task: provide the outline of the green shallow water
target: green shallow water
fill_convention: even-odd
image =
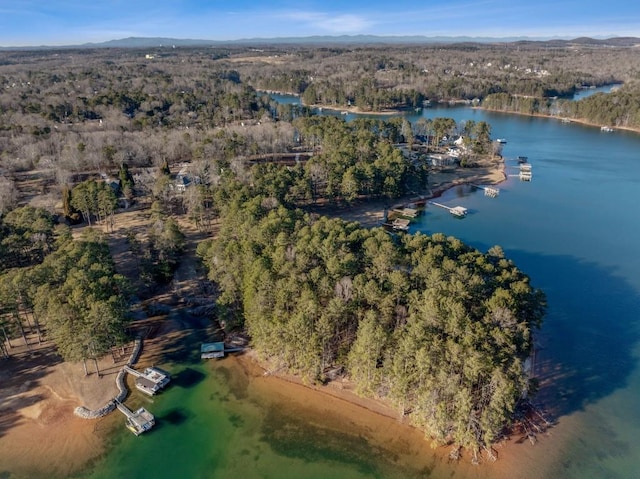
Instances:
[[[127,402],[134,406],[143,405],[154,413],[158,424],[153,430],[137,437],[122,428],[115,431],[107,455],[78,477],[98,479],[139,477],[168,478],[279,478],[283,477],[328,478],[422,477],[429,469],[413,470],[411,465],[398,464],[398,456],[378,447],[364,428],[346,424],[342,427],[323,425],[317,407],[288,403],[285,396],[252,390],[250,378],[235,360],[228,360],[179,368],[171,368],[177,380],[165,392],[151,400],[143,397],[136,391]]]

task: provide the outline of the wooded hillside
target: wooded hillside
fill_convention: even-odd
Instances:
[[[269,207],[260,196],[231,204],[224,217],[218,239],[200,245],[199,252],[222,291],[217,303],[228,328],[245,326],[257,351],[276,365],[313,381],[325,381],[328,370],[344,370],[362,394],[384,397],[392,401],[411,421],[440,443],[452,443],[475,450],[492,445],[513,416],[518,401],[529,389],[529,377],[524,363],[531,352],[534,330],[540,326],[545,307],[544,294],[530,285],[529,279],[504,257],[499,246],[484,255],[456,239],[437,234],[430,237],[420,234],[391,238],[382,228],[362,229],[358,224],[305,215],[298,211]]]

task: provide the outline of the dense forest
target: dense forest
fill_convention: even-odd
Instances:
[[[252,52],[234,57],[234,65],[246,81],[257,88],[301,94],[307,103],[320,103],[342,107],[350,103],[372,111],[390,107],[417,106],[420,98],[439,101],[482,99],[489,94],[500,92],[538,97],[571,95],[582,85],[597,85],[634,79],[639,68],[631,48],[596,48],[578,45],[560,48],[544,44],[515,43],[495,45],[470,44],[406,46],[300,48],[287,50],[267,49],[260,55]]]
[[[577,120],[585,120],[600,125],[605,126],[640,129],[640,85],[636,83],[630,83],[609,93],[597,93],[579,101],[528,97],[520,97],[508,94],[491,94],[482,102],[485,108],[514,112],[524,114],[541,114]]]
[[[129,296],[131,292],[126,280],[117,273],[105,239],[96,231],[88,229],[81,238],[73,240],[69,228],[62,226],[54,227],[54,218],[45,210],[26,206],[12,210],[0,219],[0,325],[3,335],[1,352],[5,357],[9,355],[8,335],[18,333],[27,345],[25,325],[36,330],[39,342],[47,337],[53,341],[64,360],[75,361],[99,358],[113,346],[121,344],[125,339],[125,327],[128,322]]]
[[[222,291],[218,300],[219,312],[228,328],[246,327],[256,351],[275,362],[275,369],[285,368],[311,381],[325,381],[328,370],[344,370],[362,394],[387,398],[438,443],[452,443],[475,451],[490,447],[513,416],[517,403],[530,388],[525,362],[532,351],[533,330],[540,326],[545,307],[544,295],[495,247],[485,255],[445,235],[409,235],[392,238],[382,228],[364,229],[355,223],[306,215],[298,211],[275,206],[260,196],[247,195],[235,198],[223,216],[221,231],[216,239],[200,245],[199,252]]]
[[[0,326],[4,339],[25,338],[25,325],[42,340],[53,340],[62,358],[72,361],[96,358],[127,339],[130,296],[169,284],[186,246],[177,219],[191,222],[200,232],[217,231],[217,237],[201,243],[198,252],[218,288],[210,300],[217,305],[214,318],[228,330],[241,329],[249,332],[254,349],[276,366],[321,383],[336,374],[350,378],[361,394],[385,398],[438,443],[451,443],[478,453],[503,435],[525,395],[535,389],[526,366],[545,308],[545,298],[496,246],[484,254],[442,234],[398,236],[310,213],[314,204],[344,204],[378,198],[391,205],[394,199],[426,192],[434,166],[427,157],[452,146],[442,139],[462,136],[464,148],[457,167],[471,166],[477,159],[498,154],[488,123],[437,118],[411,123],[403,118],[362,117],[355,120],[315,115],[312,105],[371,112],[427,108],[430,102],[472,102],[481,107],[578,119],[604,125],[640,128],[637,79],[640,61],[633,48],[583,44],[561,45],[531,43],[381,46],[286,46],[80,50],[0,52]],[[107,244],[121,213],[133,205],[145,213],[149,226],[126,232],[126,244],[136,260],[138,291],[117,272]],[[580,87],[622,82],[619,90],[576,101],[567,99]],[[278,104],[264,90],[299,94],[304,106]],[[10,356],[10,341],[3,341],[1,354]],[[35,177],[43,180],[41,189],[29,189]],[[69,225],[86,231],[72,236]]]

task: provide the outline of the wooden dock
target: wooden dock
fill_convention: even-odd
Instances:
[[[461,206],[450,207],[440,203],[434,202],[433,201],[429,204],[443,208],[447,210],[453,215],[457,217],[462,218],[466,216],[468,211],[467,209]]]
[[[143,372],[138,371],[126,365],[123,368],[125,372],[130,374],[135,377],[135,385],[137,389],[149,395],[154,395],[166,386],[170,381],[170,374],[162,369],[155,367],[146,368]]]
[[[412,218],[416,218],[420,212],[416,209],[406,207],[401,209],[398,208],[391,210],[395,213],[401,216]]]
[[[126,427],[136,435],[139,435],[151,429],[155,424],[155,417],[148,411],[144,408],[140,408],[134,412],[128,409],[125,405],[118,401],[116,401],[116,408],[126,416]]]
[[[142,376],[142,373],[126,365],[123,368],[126,372],[137,378]]]
[[[391,223],[391,227],[395,230],[402,231],[408,231],[409,229],[410,220],[406,219],[403,219],[397,218]]]

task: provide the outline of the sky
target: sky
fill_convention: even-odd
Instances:
[[[158,37],[188,39],[231,40],[253,38],[296,37],[318,35],[406,35],[443,36],[563,38],[569,39],[581,36],[601,37],[624,36],[640,36],[640,3],[636,0],[502,0],[324,0],[226,0],[0,0],[0,46],[70,45],[132,37]]]

